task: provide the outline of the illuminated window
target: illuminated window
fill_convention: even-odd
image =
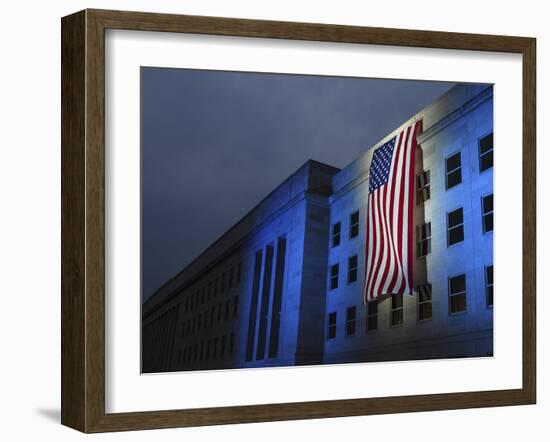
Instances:
[[[358,236],[359,230],[359,211],[357,211],[350,215],[350,223],[349,238],[353,238],[357,236]]]
[[[332,247],[336,247],[340,244],[341,236],[341,223],[339,222],[332,225]]]
[[[331,266],[330,275],[330,290],[338,288],[338,280],[339,268],[339,264],[335,264]]]
[[[357,255],[355,255],[348,258],[348,281],[347,279],[348,284],[356,281],[357,279],[357,270],[358,262]]]
[[[488,169],[493,167],[493,132],[479,139],[479,161],[480,173]]]
[[[424,224],[417,227],[417,257],[423,257],[431,253],[431,222],[429,222]]]
[[[465,274],[462,274],[449,278],[449,313],[457,313],[466,311],[467,307],[466,302],[466,278]]]
[[[483,232],[485,233],[493,231],[493,193],[482,198],[482,212],[483,228]]]
[[[432,318],[432,287],[430,283],[426,283],[418,287],[418,318],[420,321]]]
[[[461,169],[461,154],[462,153],[458,152],[445,159],[446,169],[446,189],[449,189],[461,183],[462,182]]]
[[[493,305],[493,265],[485,267],[485,279],[486,303],[487,307],[492,307]]]
[[[347,308],[346,319],[346,335],[349,336],[355,334],[356,322],[356,307],[355,306]]]
[[[464,241],[463,209],[460,208],[448,213],[447,214],[447,238],[448,246]]]
[[[430,199],[431,195],[430,184],[430,170],[424,171],[416,177],[417,181],[417,196],[416,200],[418,204]]]
[[[403,322],[403,294],[393,294],[391,298],[391,326],[401,325]]]
[[[377,329],[378,321],[377,322],[378,314],[378,300],[374,300],[367,303],[367,332],[376,330]]]
[[[335,312],[331,312],[328,316],[328,326],[327,339],[333,339],[336,337],[336,333],[337,313]]]

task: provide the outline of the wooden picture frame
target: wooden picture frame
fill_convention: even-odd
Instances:
[[[534,38],[331,25],[99,10],[85,10],[62,18],[62,340],[62,424],[87,433],[176,427],[348,416],[528,404],[536,403],[536,305],[536,95],[536,42]],[[154,31],[331,42],[515,53],[522,55],[523,75],[523,311],[522,387],[517,389],[290,403],[123,413],[105,413],[105,109],[105,29]]]

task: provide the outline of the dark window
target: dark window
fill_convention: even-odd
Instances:
[[[255,336],[255,332],[257,320],[257,309],[259,296],[260,278],[262,262],[262,250],[256,252],[252,286],[252,290],[249,317],[246,354],[245,360],[250,361],[253,356],[253,347]]]
[[[392,294],[391,303],[391,326],[401,325],[403,322],[403,294]]]
[[[228,282],[228,288],[231,289],[233,285],[234,271],[234,267],[231,267],[229,271]]]
[[[232,354],[234,349],[234,334],[233,331],[230,335],[229,350],[229,354]]]
[[[239,262],[237,268],[237,283],[239,283],[241,282],[242,272],[242,262]]]
[[[221,277],[221,281],[220,292],[222,294],[224,293],[226,284],[226,272],[224,272]]]
[[[482,198],[482,208],[483,232],[485,233],[493,231],[493,193]]]
[[[211,356],[211,340],[209,340],[207,341],[206,352],[206,359],[209,360]]]
[[[335,223],[332,227],[332,247],[336,247],[340,244],[341,236],[341,223],[339,222]]]
[[[432,287],[430,283],[426,283],[418,287],[418,319],[421,320],[432,319]]]
[[[270,335],[269,350],[268,354],[270,358],[276,357],[278,353],[282,303],[285,262],[286,248],[286,237],[279,237],[277,247],[276,263],[274,287],[272,303],[272,314]]]
[[[202,361],[204,356],[204,342],[201,342],[200,346],[200,350],[199,359],[200,360]]]
[[[339,268],[339,264],[335,264],[331,266],[330,279],[330,290],[338,288],[338,280]]]
[[[217,358],[218,344],[218,337],[214,338],[213,349],[213,359],[215,359]]]
[[[230,309],[231,299],[227,299],[225,303],[225,309],[224,320],[228,320],[230,316]]]
[[[225,354],[226,342],[226,335],[223,335],[221,339],[221,346],[220,355],[222,358]]]
[[[423,257],[431,253],[431,222],[429,222],[424,224],[417,227],[417,257]]]
[[[417,176],[417,196],[416,200],[418,204],[430,199],[431,195],[430,184],[430,170],[427,170],[418,175]]]
[[[378,314],[378,300],[374,300],[367,303],[367,332],[369,331],[373,331],[377,329],[378,321],[377,322]]]
[[[460,208],[448,213],[447,214],[447,236],[448,246],[464,241],[463,209]]]
[[[237,294],[234,298],[233,303],[233,316],[234,318],[237,317],[238,313],[238,305],[239,297]]]
[[[206,297],[206,287],[203,287],[201,291],[200,304],[203,305],[205,301]]]
[[[461,153],[457,152],[456,154],[452,155],[445,160],[446,164],[446,189],[449,189],[461,183],[462,182],[461,169]]]
[[[330,312],[328,316],[328,330],[327,335],[328,339],[333,339],[336,337],[336,333],[337,313],[335,312]]]
[[[359,211],[357,211],[350,215],[350,224],[349,237],[352,238],[358,236],[359,230]]]
[[[354,306],[352,307],[347,308],[346,319],[346,335],[350,336],[351,335],[355,334],[356,322],[356,307]]]
[[[214,289],[213,296],[216,297],[218,293],[219,281],[219,277],[216,277],[215,281],[214,282]]]
[[[487,307],[492,307],[493,305],[493,265],[485,267],[485,277],[486,297],[486,303]]]
[[[348,284],[356,281],[357,279],[357,270],[358,262],[357,255],[355,255],[348,258]]]
[[[449,278],[449,313],[457,313],[461,312],[466,311],[466,278],[465,273],[457,276]]]
[[[493,132],[479,139],[479,150],[480,172],[482,172],[493,167]]]
[[[197,318],[197,331],[200,331],[202,326],[202,313],[200,313]]]
[[[256,360],[264,359],[266,343],[269,308],[269,304],[271,289],[272,276],[273,266],[274,248],[271,244],[266,246],[262,290],[260,309],[258,335],[256,353]]]
[[[212,296],[212,282],[209,282],[207,292],[207,300],[210,300]]]

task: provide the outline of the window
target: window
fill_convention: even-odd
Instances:
[[[234,298],[233,303],[233,317],[236,318],[238,314],[238,305],[239,297],[237,294]]]
[[[423,257],[431,253],[431,222],[429,222],[424,224],[417,227],[417,257]]]
[[[231,267],[229,271],[228,282],[228,288],[231,289],[233,285],[234,269],[234,267]]]
[[[447,212],[447,238],[448,246],[464,241],[463,211],[462,207],[451,212]]]
[[[350,336],[355,334],[356,322],[356,307],[355,306],[347,308],[346,317],[346,336]]]
[[[337,313],[335,312],[331,312],[328,316],[328,328],[327,339],[334,339],[336,336],[336,331]]]
[[[378,320],[377,322],[378,312],[378,301],[374,300],[367,303],[367,332],[376,330],[377,328]]]
[[[483,233],[485,233],[493,231],[493,193],[482,198],[482,215]]]
[[[359,211],[357,211],[350,215],[350,223],[349,238],[353,238],[357,236],[358,236],[359,230]]]
[[[357,279],[357,266],[358,264],[357,255],[348,258],[348,284],[351,283],[355,282]]]
[[[403,294],[392,294],[391,303],[391,325],[394,326],[401,325],[403,322]]]
[[[451,314],[466,311],[466,280],[465,273],[457,276],[449,278],[449,311]]]
[[[224,272],[221,277],[221,280],[220,293],[223,294],[225,290],[226,280],[226,272]]]
[[[461,154],[462,153],[458,152],[445,159],[446,165],[446,188],[447,190],[461,183],[462,182],[461,171]]]
[[[226,342],[226,335],[223,335],[221,338],[221,346],[220,355],[222,358],[225,354]]]
[[[488,169],[493,167],[493,132],[479,139],[479,151],[480,173]]]
[[[430,283],[426,283],[418,287],[418,318],[420,321],[430,319],[432,318],[432,287]]]
[[[239,262],[237,268],[237,273],[236,277],[237,279],[237,283],[238,285],[241,281],[242,273],[242,262]]]
[[[485,267],[485,283],[486,299],[486,303],[487,307],[492,307],[493,305],[493,265]]]
[[[335,264],[331,266],[330,277],[330,290],[338,288],[338,280],[339,268],[339,264]]]
[[[215,311],[215,306],[212,306],[210,312],[210,327],[212,327],[214,323]]]
[[[430,185],[430,170],[427,170],[418,175],[417,176],[417,193],[416,198],[417,204],[423,203],[424,201],[429,200],[431,196]]]
[[[225,303],[225,307],[224,320],[228,320],[230,316],[230,309],[231,299],[227,299]]]
[[[332,225],[332,247],[336,247],[340,244],[341,236],[341,223],[339,222]]]

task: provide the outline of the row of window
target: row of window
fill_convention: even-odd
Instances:
[[[180,367],[197,362],[208,361],[212,361],[224,358],[233,354],[235,340],[233,331],[232,333],[218,337],[213,338],[184,348],[178,352],[178,367]]]
[[[461,274],[448,278],[448,296],[449,314],[455,314],[467,311],[466,290],[466,274]],[[417,308],[417,316],[419,321],[423,321],[432,318],[432,288],[430,282],[418,287]],[[390,311],[390,326],[398,326],[403,324],[403,311],[404,307],[402,294],[394,294],[391,296]],[[378,327],[378,301],[375,300],[368,303],[366,307],[366,332],[376,331]],[[493,265],[485,267],[485,296],[487,309],[493,307]],[[345,335],[350,336],[356,334],[356,328],[357,310],[356,306],[351,306],[346,309],[345,327]],[[327,339],[334,339],[337,335],[337,312],[329,312],[327,320]]]
[[[461,152],[456,152],[445,159],[445,180],[446,190],[454,187],[462,182],[462,169]],[[479,139],[478,148],[479,169],[480,173],[493,167],[493,132]],[[420,203],[430,198],[430,174],[429,170],[417,176],[417,202]]]
[[[359,211],[356,211],[350,215],[349,220],[348,238],[350,239],[358,236],[359,232]],[[341,244],[341,222],[339,222],[332,225],[332,233],[331,237],[332,247],[335,247]]]
[[[190,312],[214,298],[219,294],[224,294],[228,290],[232,289],[234,285],[240,285],[242,273],[242,262],[240,262],[235,266],[234,266],[203,286],[202,288],[197,290],[193,293],[185,297],[184,304],[184,313]]]
[[[450,246],[464,241],[464,225],[463,208],[459,208],[447,213],[447,245]],[[431,222],[428,222],[417,227],[417,256],[422,257],[431,253],[431,239],[432,235],[431,228]],[[493,219],[494,215],[493,208],[493,193],[482,198],[482,227],[483,233],[493,232]]]
[[[181,332],[181,337],[190,336],[201,330],[206,330],[221,322],[222,318],[226,321],[231,318],[236,318],[238,314],[238,308],[239,296],[237,295],[232,299],[227,299],[225,303],[221,302],[214,306],[183,322]]]
[[[358,270],[358,259],[357,255],[354,255],[350,257],[348,259],[347,284],[351,284],[357,280]],[[330,266],[330,277],[329,286],[330,290],[338,288],[339,282],[339,270],[340,268],[339,263],[337,263]]]

